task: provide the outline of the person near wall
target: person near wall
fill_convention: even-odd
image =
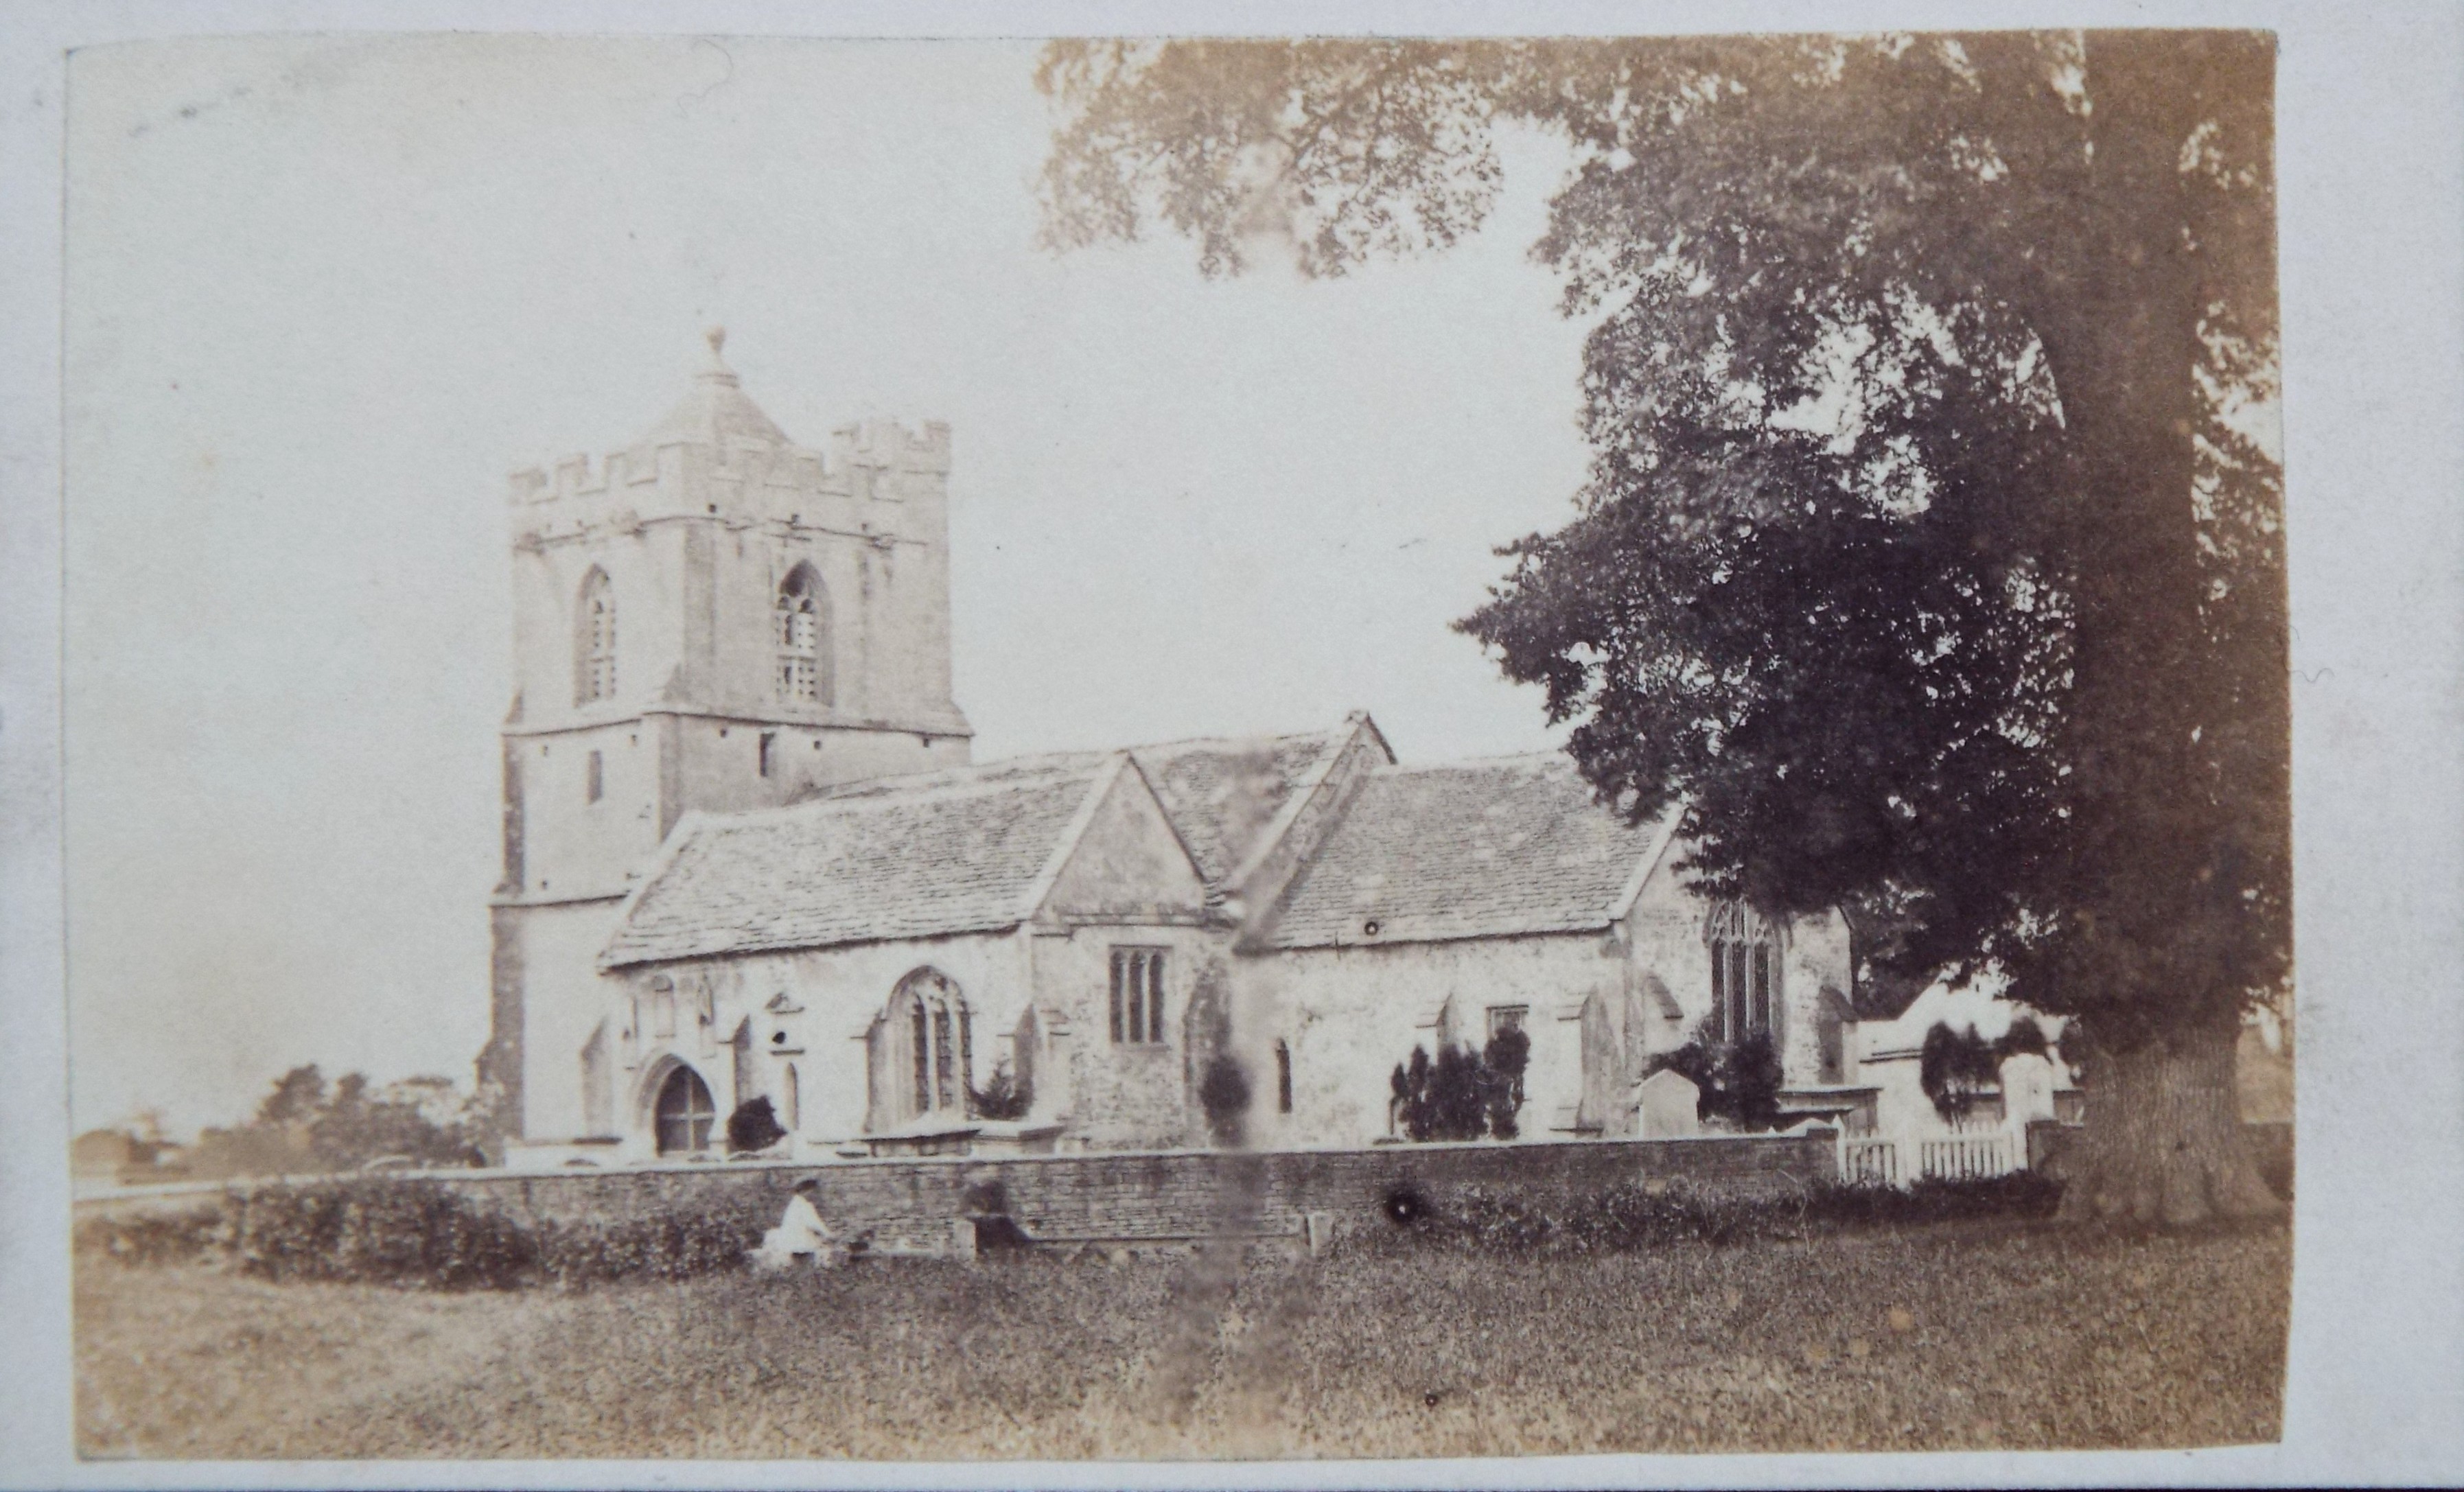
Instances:
[[[767,1231],[755,1254],[756,1266],[768,1270],[783,1270],[801,1264],[825,1268],[839,1262],[841,1250],[814,1204],[819,1191],[818,1182],[809,1177],[797,1181],[779,1225]]]

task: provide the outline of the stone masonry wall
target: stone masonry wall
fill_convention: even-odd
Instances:
[[[1450,1196],[1473,1186],[1541,1207],[1559,1205],[1623,1184],[1664,1178],[1729,1196],[1786,1193],[1836,1177],[1836,1150],[1829,1130],[1805,1135],[1378,1147],[1371,1150],[1307,1152],[1189,1152],[1002,1157],[951,1157],[815,1165],[772,1164],[699,1165],[565,1174],[446,1175],[446,1185],[530,1220],[615,1221],[669,1210],[759,1201],[782,1209],[794,1182],[809,1174],[821,1185],[817,1207],[842,1237],[869,1231],[884,1245],[941,1246],[958,1218],[1002,1213],[1042,1242],[1181,1240],[1217,1233],[1298,1233],[1309,1213],[1328,1213],[1340,1233],[1378,1223],[1387,1199],[1408,1188],[1442,1208]],[[151,1196],[97,1197],[78,1203],[78,1216],[172,1203],[160,1193]],[[184,1189],[191,1205],[211,1189]]]

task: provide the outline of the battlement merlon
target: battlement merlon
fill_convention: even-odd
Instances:
[[[951,429],[945,421],[925,421],[919,433],[893,420],[871,419],[842,427],[833,431],[831,447],[834,470],[855,465],[890,468],[905,472],[947,475],[951,465]]]

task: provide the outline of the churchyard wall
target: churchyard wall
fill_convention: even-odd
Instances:
[[[1836,1178],[1835,1135],[1817,1129],[1806,1134],[1500,1144],[1439,1144],[1336,1151],[1237,1152],[1193,1151],[1009,1157],[940,1157],[823,1164],[719,1163],[552,1174],[484,1173],[430,1174],[447,1186],[530,1222],[608,1222],[697,1208],[783,1207],[795,1182],[808,1176],[818,1181],[820,1213],[842,1237],[869,1232],[883,1248],[945,1249],[960,1218],[1007,1216],[1039,1242],[1131,1246],[1227,1234],[1301,1236],[1311,1214],[1337,1234],[1380,1225],[1400,1197],[1438,1205],[1472,1187],[1537,1208],[1553,1208],[1617,1186],[1663,1182],[1701,1194],[1734,1196],[1788,1195]],[[76,1204],[78,1218],[194,1206],[221,1193],[216,1187],[174,1187],[83,1198]]]

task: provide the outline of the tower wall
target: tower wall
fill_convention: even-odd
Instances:
[[[594,965],[625,895],[639,884],[667,834],[685,813],[774,807],[841,781],[966,764],[972,732],[950,695],[947,481],[949,428],[872,421],[836,431],[828,455],[788,442],[715,362],[652,436],[596,461],[578,455],[512,475],[508,509],[514,577],[515,705],[504,726],[504,872],[495,897],[495,1030],[480,1066],[514,1100],[505,1121],[517,1138],[573,1138],[583,1122],[579,1057],[613,989]],[[824,606],[825,697],[796,698],[781,686],[777,598],[800,563],[819,579]],[[582,699],[583,586],[595,568],[614,602],[614,683],[606,698]]]

